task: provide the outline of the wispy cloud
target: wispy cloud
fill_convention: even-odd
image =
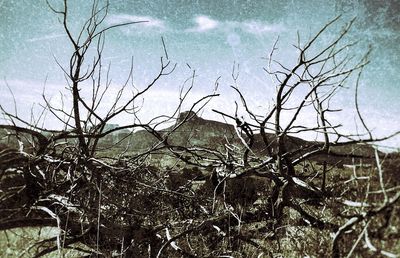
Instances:
[[[280,32],[286,29],[282,26],[284,25],[274,24],[269,24],[259,21],[253,20],[249,20],[251,21],[247,21],[240,23],[240,25],[241,29],[249,33],[254,34],[261,34],[273,32]]]
[[[195,32],[203,32],[207,31],[212,30],[218,27],[219,23],[218,21],[211,18],[207,16],[200,15],[200,16],[195,17],[194,20],[196,24],[195,27],[191,28],[190,28],[186,31]]]
[[[113,14],[115,15],[110,15],[107,19],[108,26],[109,25],[113,25],[130,22],[143,22],[135,25],[139,27],[139,28],[146,29],[152,29],[150,28],[164,30],[166,27],[165,22],[159,19],[153,17],[147,16],[140,16],[125,14]]]
[[[59,38],[67,36],[64,34],[50,34],[48,35],[43,36],[39,37],[36,37],[28,39],[27,38],[27,42],[32,42],[43,41]]]
[[[194,18],[195,26],[186,30],[190,32],[205,32],[218,29],[224,31],[228,30],[239,29],[246,33],[255,34],[263,34],[276,32],[280,32],[285,30],[284,26],[279,24],[270,24],[262,21],[256,20],[238,21],[234,21],[230,20],[220,21],[204,15],[199,15]]]

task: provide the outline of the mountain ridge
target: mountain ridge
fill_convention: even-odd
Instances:
[[[235,144],[239,146],[243,146],[234,125],[227,123],[202,118],[192,111],[185,111],[178,115],[175,125],[169,127],[159,131],[162,134],[170,134],[168,138],[170,144],[178,146],[193,147],[200,147],[223,150],[226,144]],[[340,154],[336,156],[349,156],[346,161],[348,164],[350,155],[357,156],[364,156],[369,158],[373,158],[375,150],[372,146],[368,145],[352,144],[348,146],[338,146],[332,147],[332,153],[329,158],[332,158],[333,153]],[[131,148],[135,150],[142,150],[150,148],[159,142],[152,134],[144,130],[133,133],[130,139]],[[314,146],[319,145],[323,145],[323,142],[305,140],[301,138],[293,136],[287,136],[286,142],[286,146],[289,152],[295,150],[299,149],[299,154]],[[267,151],[261,134],[257,133],[254,137],[253,151],[260,155],[266,155]],[[271,148],[272,149],[276,148],[276,135],[268,132],[266,135]],[[326,159],[326,154],[314,156],[313,160],[320,161]],[[331,162],[338,162],[337,158]],[[173,130],[178,124],[179,126],[177,129]]]

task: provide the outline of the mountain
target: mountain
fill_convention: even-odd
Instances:
[[[238,139],[233,125],[228,124],[216,121],[208,120],[202,118],[198,116],[193,112],[181,112],[179,115],[174,126],[169,127],[158,132],[164,135],[170,133],[169,140],[170,144],[189,147],[190,146],[197,146],[211,148],[219,148],[224,146],[227,141],[237,143]],[[144,130],[136,132],[130,137],[131,149],[138,151],[147,149],[159,142],[152,134]],[[184,119],[188,120],[171,133],[171,130],[177,125],[181,123]]]
[[[162,134],[170,134],[169,139],[169,144],[189,147],[194,146],[223,150],[226,143],[230,143],[242,147],[241,141],[233,125],[217,121],[209,120],[201,118],[196,113],[187,111],[179,114],[177,119],[175,125],[159,131]],[[346,146],[340,146],[332,148],[333,153],[339,154],[340,157],[324,154],[313,157],[314,160],[320,162],[329,158],[331,163],[343,162],[348,163],[352,162],[351,157],[345,157],[351,154],[358,156],[363,156],[373,158],[375,149],[368,145],[353,144]],[[129,138],[131,151],[142,151],[150,148],[159,142],[152,134],[143,130],[135,133]],[[297,137],[289,136],[285,139],[288,151],[300,150],[297,155],[303,154],[312,146],[317,144],[321,145],[321,142],[311,141],[307,141]],[[264,142],[260,134],[254,134],[255,141],[252,149],[255,153],[262,155],[267,153]],[[267,134],[266,136],[272,150],[276,149],[276,138],[274,134]],[[172,132],[171,131],[175,126],[180,124],[183,120],[187,121]]]
[[[244,148],[234,126],[230,124],[201,118],[195,112],[187,111],[179,114],[174,126],[169,127],[159,131],[161,135],[170,134],[167,141],[172,145],[189,147],[194,146],[215,149],[225,152],[225,145],[228,143],[239,147]],[[143,129],[132,134],[124,132],[112,135],[101,142],[100,147],[109,149],[112,148],[120,148],[124,149],[127,145],[130,152],[141,152],[147,150],[160,142],[157,138]],[[363,144],[350,144],[352,145],[340,146],[331,148],[332,152],[340,155],[333,155],[321,154],[313,157],[313,160],[319,162],[327,161],[331,164],[345,163],[346,164],[353,164],[354,158],[350,155],[364,157],[363,161],[373,160],[375,154],[375,150],[372,146]],[[299,150],[296,155],[301,155],[309,151],[311,146],[323,144],[321,142],[307,141],[297,137],[288,136],[285,140],[287,151]],[[0,144],[18,149],[18,143],[14,137],[5,130],[1,128],[0,133]],[[252,151],[260,156],[268,154],[261,134],[255,134]],[[266,134],[269,145],[271,150],[276,150],[276,138],[274,134]],[[114,146],[116,139],[123,139],[118,146]],[[173,131],[172,131],[177,125],[181,125]],[[361,159],[354,159],[358,163]],[[30,146],[27,142],[26,146]]]

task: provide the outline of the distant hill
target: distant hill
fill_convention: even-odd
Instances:
[[[196,113],[187,111],[179,114],[177,119],[175,125],[164,129],[158,132],[164,135],[170,133],[169,139],[169,143],[175,145],[188,147],[193,146],[204,147],[224,151],[224,146],[228,143],[243,147],[234,126],[226,123],[201,118]],[[141,152],[150,148],[159,142],[152,134],[144,130],[141,130],[131,134],[130,132],[115,133],[102,140],[99,147],[110,149],[128,146],[129,151],[134,152]],[[363,144],[355,144],[331,148],[332,152],[340,155],[340,157],[331,155],[323,154],[312,157],[317,162],[327,161],[330,163],[345,163],[350,164],[353,160],[349,155],[363,156],[365,161],[373,160],[375,151],[372,146]],[[307,141],[297,137],[289,136],[286,140],[286,144],[288,151],[299,150],[296,155],[301,155],[308,151],[310,146],[317,144],[322,144],[321,142]],[[0,129],[0,144],[18,149],[18,143],[16,139],[8,134],[6,130]],[[252,150],[259,155],[265,155],[267,152],[264,142],[260,134],[253,135],[255,140]],[[276,149],[276,138],[274,134],[267,134],[267,139],[271,149]],[[171,131],[175,126],[180,124],[183,120],[187,120],[172,133]],[[118,146],[113,145],[121,139],[122,139]],[[28,141],[25,145],[28,146]]]
[[[180,124],[187,115],[187,121],[180,126],[180,127],[170,134],[169,141],[170,144],[189,147],[190,146],[198,146],[212,148],[217,148],[222,147],[228,141],[236,144],[239,140],[234,129],[233,125],[228,124],[216,121],[208,120],[201,118],[194,113],[182,112],[178,117],[176,124]],[[150,148],[159,141],[150,133],[144,130],[133,133],[129,140],[131,144],[131,149],[139,151]],[[163,134],[170,133],[174,126],[159,131]]]
[[[170,144],[189,147],[194,146],[205,147],[215,149],[222,149],[227,142],[241,146],[241,141],[237,134],[233,125],[217,121],[203,119],[193,112],[181,112],[178,117],[175,125],[180,124],[184,119],[188,120],[172,133],[171,132],[174,126],[161,130],[160,133],[165,134],[170,133],[169,140]],[[374,154],[374,150],[372,146],[355,144],[351,145],[331,148],[333,152],[339,154],[344,157],[338,157],[329,156],[332,162],[337,162],[341,160],[347,163],[351,162],[351,158],[346,158],[345,156],[351,154],[373,158]],[[135,133],[128,139],[130,143],[130,149],[134,151],[141,151],[150,148],[159,142],[150,132],[142,130]],[[306,149],[316,144],[322,144],[321,142],[307,141],[297,137],[288,136],[286,140],[286,144],[288,151],[299,150],[298,156],[308,150]],[[267,153],[264,142],[260,134],[254,135],[255,140],[252,150],[261,155]],[[267,139],[272,149],[276,149],[276,138],[274,134],[267,134]],[[312,158],[317,161],[327,160],[327,155],[323,154]]]

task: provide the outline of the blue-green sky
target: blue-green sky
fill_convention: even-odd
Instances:
[[[353,49],[355,55],[360,55],[367,50],[368,45],[372,45],[371,63],[365,71],[361,84],[360,103],[367,122],[377,135],[384,135],[399,129],[400,99],[399,79],[400,53],[400,1],[346,0],[329,1],[321,0],[298,1],[292,0],[140,0],[133,1],[110,0],[110,10],[104,25],[110,25],[122,22],[144,20],[149,22],[116,29],[107,33],[104,55],[105,63],[111,63],[112,86],[116,88],[122,83],[128,74],[131,58],[133,57],[135,85],[140,88],[150,81],[159,67],[159,59],[163,53],[161,35],[165,41],[170,59],[177,63],[177,69],[171,76],[162,80],[146,99],[143,113],[150,115],[159,114],[173,108],[176,104],[178,89],[191,72],[187,64],[198,73],[191,100],[211,91],[217,78],[221,75],[219,92],[221,96],[210,103],[203,116],[215,119],[219,118],[210,111],[212,106],[228,112],[234,109],[234,92],[228,88],[232,83],[231,74],[233,62],[240,64],[239,86],[256,107],[267,109],[275,89],[263,70],[266,63],[265,58],[271,49],[274,42],[279,37],[276,58],[286,64],[296,60],[294,47],[297,30],[304,41],[335,16],[342,15],[338,23],[322,39],[321,45],[337,33],[339,28],[351,19],[358,17],[347,40],[360,40],[359,44]],[[56,15],[50,11],[44,0],[0,0],[0,101],[4,106],[12,108],[12,101],[5,83],[9,85],[21,106],[19,113],[28,117],[30,105],[39,102],[44,83],[47,77],[46,92],[57,102],[55,95],[66,86],[63,74],[54,59],[67,66],[71,48]],[[70,0],[70,28],[75,32],[90,13],[91,1],[81,0]],[[349,89],[337,102],[345,107],[341,117],[334,117],[354,129],[353,89]],[[400,139],[394,139],[389,144],[400,147]],[[54,6],[60,6],[60,0],[50,0]],[[50,117],[47,124],[52,123]],[[115,122],[123,123],[123,119]]]

